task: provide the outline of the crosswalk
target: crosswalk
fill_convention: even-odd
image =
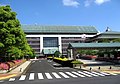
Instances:
[[[92,77],[100,77],[109,76],[116,75],[118,74],[113,74],[102,72],[88,71],[67,71],[65,72],[53,72],[47,73],[49,72],[41,73],[30,73],[25,75],[21,75],[20,77],[11,78],[7,81],[13,82],[11,81],[19,80],[17,81],[31,80],[36,80],[36,79],[40,80],[49,79],[47,80],[56,79],[60,79],[65,78],[63,79],[76,78],[82,78],[89,77],[87,78]]]

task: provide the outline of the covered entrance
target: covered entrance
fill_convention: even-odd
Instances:
[[[79,50],[103,50],[112,51],[116,51],[117,52],[117,56],[116,56],[113,54],[109,54],[110,56],[109,57],[113,58],[118,57],[116,58],[120,58],[120,50],[119,52],[120,48],[120,43],[69,43],[68,50],[68,56],[71,60],[72,59],[76,60],[77,52]],[[109,55],[105,54],[104,53],[104,57],[107,57]]]

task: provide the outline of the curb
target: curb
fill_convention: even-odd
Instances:
[[[21,74],[25,74],[26,72],[29,68],[32,63],[31,59],[30,61],[31,61],[29,64],[22,73],[18,74],[20,75]]]
[[[0,80],[4,80],[9,78],[17,76],[17,74],[12,74],[4,77],[0,77]]]

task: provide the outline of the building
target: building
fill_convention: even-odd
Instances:
[[[61,51],[59,52],[63,54],[63,55],[67,55],[67,48],[70,42],[71,43],[83,43],[87,42],[86,38],[87,39],[94,37],[99,33],[95,27],[93,26],[49,26],[33,25],[22,25],[22,27],[23,31],[27,34],[26,35],[28,42],[35,51],[35,52],[37,56],[41,56],[42,53],[45,56],[49,55],[53,55],[56,51]]]

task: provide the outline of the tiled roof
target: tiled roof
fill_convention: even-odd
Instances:
[[[104,32],[100,34],[104,34],[102,35],[107,34],[111,35],[112,33],[112,35],[117,34],[115,35],[119,34],[120,36],[120,32],[114,31],[106,31],[108,32]]]
[[[69,48],[119,48],[120,50],[120,43],[70,43],[68,47]]]
[[[25,33],[98,33],[98,32],[95,27],[91,26],[48,26],[34,25],[22,25],[22,28]]]
[[[112,39],[116,38],[120,38],[120,32],[114,31],[106,31],[108,32],[104,32],[97,35],[93,37],[91,37],[91,39],[95,39],[93,38],[98,39],[106,38],[110,39],[108,38]]]

